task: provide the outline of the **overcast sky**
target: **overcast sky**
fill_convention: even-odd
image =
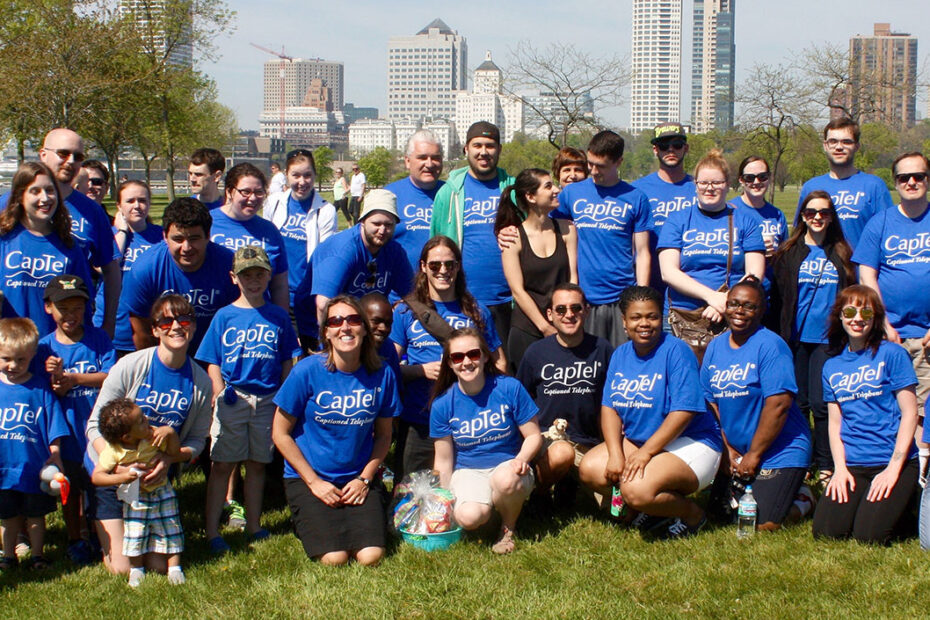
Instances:
[[[414,34],[438,16],[467,40],[469,69],[481,63],[487,49],[502,68],[506,68],[510,49],[521,38],[540,46],[556,40],[574,44],[594,54],[630,55],[632,0],[511,0],[485,5],[489,10],[481,11],[477,3],[457,1],[355,0],[350,3],[326,3],[315,0],[265,0],[258,2],[227,0],[230,7],[239,13],[235,32],[218,38],[219,61],[199,66],[218,82],[220,101],[234,110],[243,129],[257,129],[262,103],[262,68],[269,55],[249,45],[253,43],[276,50],[285,49],[288,56],[342,61],[345,66],[345,100],[359,106],[373,106],[386,113],[386,53],[389,36]],[[736,0],[737,88],[756,62],[775,63],[792,57],[812,43],[827,41],[847,45],[851,35],[872,33],[874,22],[891,22],[892,30],[908,32],[919,38],[919,56],[924,60],[930,47],[930,20],[927,16],[928,0],[777,0]],[[682,113],[686,119],[690,113],[691,22],[692,0],[683,0],[682,40]],[[602,113],[614,126],[625,127],[630,120],[627,106]],[[918,94],[918,117],[927,117],[926,92]]]

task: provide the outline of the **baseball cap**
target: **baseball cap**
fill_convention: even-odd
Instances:
[[[500,144],[500,132],[497,126],[489,122],[484,121],[480,121],[471,125],[467,131],[466,140],[466,146],[473,138],[480,137],[484,137],[489,138]]]
[[[363,201],[363,207],[359,217],[359,221],[363,220],[374,212],[379,211],[385,212],[393,216],[396,222],[401,222],[396,207],[396,196],[388,190],[382,189],[374,189],[366,194]]]
[[[271,271],[272,270],[269,258],[265,250],[257,244],[253,244],[245,247],[241,247],[235,252],[233,263],[233,272],[237,274],[251,267],[259,267]]]
[[[659,124],[654,127],[654,137],[650,140],[653,145],[662,140],[677,138],[681,138],[687,140],[687,136],[682,125],[677,122],[667,122]]]
[[[79,276],[67,274],[63,274],[54,277],[46,286],[43,297],[44,301],[55,303],[65,299],[77,297],[85,300],[89,300],[89,294],[87,286]]]

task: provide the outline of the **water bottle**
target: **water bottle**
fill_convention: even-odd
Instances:
[[[615,518],[622,518],[626,516],[627,510],[625,502],[620,491],[619,485],[612,488],[612,493],[610,511],[611,516]]]
[[[746,485],[746,491],[741,497],[738,504],[737,537],[740,539],[751,537],[755,531],[757,511],[757,503],[752,493],[752,489],[751,485]]]

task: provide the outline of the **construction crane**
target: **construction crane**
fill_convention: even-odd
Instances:
[[[285,90],[285,86],[286,64],[295,60],[286,54],[283,45],[280,53],[253,43],[249,44],[262,51],[277,57],[280,59],[279,72],[279,105],[280,121],[279,138],[284,140],[285,136],[285,115],[286,111]]]

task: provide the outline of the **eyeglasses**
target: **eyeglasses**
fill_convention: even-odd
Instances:
[[[429,270],[434,274],[438,274],[443,267],[448,272],[450,272],[457,268],[459,263],[455,260],[449,260],[441,261],[435,260],[437,261],[428,261],[426,264]]]
[[[243,198],[248,199],[254,196],[259,199],[263,199],[266,195],[266,191],[262,189],[258,190],[254,190],[249,188],[234,188]]]
[[[584,306],[581,304],[576,303],[576,304],[567,305],[561,304],[554,307],[553,310],[557,316],[564,316],[570,308],[573,314],[578,315],[584,310]]]
[[[85,153],[78,151],[74,151],[67,149],[44,149],[46,150],[50,150],[55,153],[57,157],[66,162],[68,159],[73,157],[73,162],[78,163],[83,162],[85,158]]]
[[[723,188],[727,186],[727,181],[696,181],[696,186],[702,189],[706,189],[710,188],[715,189],[719,189]]]
[[[856,141],[848,138],[844,139],[826,139],[823,143],[832,148],[838,146],[842,146],[848,148],[854,146],[856,143]]]
[[[455,364],[461,364],[467,356],[471,361],[476,362],[480,360],[482,353],[479,347],[465,352],[451,352],[449,355],[451,362]]]
[[[864,322],[873,319],[875,314],[874,311],[871,307],[857,307],[852,305],[843,307],[841,313],[844,319],[854,319],[858,314]]]
[[[660,151],[667,151],[671,149],[682,150],[686,146],[686,142],[681,140],[674,140],[676,141],[664,142],[660,142],[655,144],[656,148]]]
[[[290,160],[295,157],[299,156],[303,156],[312,159],[313,157],[312,152],[306,149],[299,148],[289,151],[286,155],[286,160]]]
[[[88,181],[91,186],[97,187],[101,187],[105,185],[106,181],[102,178],[88,178]]]
[[[163,331],[167,331],[171,329],[175,322],[182,328],[187,328],[191,326],[194,320],[192,316],[188,315],[181,315],[176,317],[164,316],[157,320],[155,324],[157,328]]]
[[[802,217],[805,219],[813,219],[818,216],[819,216],[823,219],[831,218],[833,214],[833,209],[824,209],[804,208],[801,212]]]
[[[351,315],[344,316],[338,315],[327,317],[324,322],[324,326],[328,328],[339,328],[345,323],[353,327],[361,326],[363,323],[362,317],[358,314],[349,314]]]
[[[751,174],[749,173],[741,175],[741,179],[746,183],[752,184],[758,182],[763,183],[768,181],[770,177],[770,172],[762,172],[764,173]]]
[[[367,263],[366,267],[370,275],[368,277],[365,282],[365,287],[371,287],[375,286],[378,267],[377,262],[373,259]]]
[[[927,180],[929,174],[920,172],[915,172],[913,173],[903,173],[895,175],[895,180],[897,184],[903,185],[908,183],[912,178],[915,183],[921,183]]]
[[[748,312],[753,312],[759,309],[759,305],[755,303],[751,302],[742,302],[735,300],[727,300],[726,304],[726,308],[733,310],[742,309]]]

